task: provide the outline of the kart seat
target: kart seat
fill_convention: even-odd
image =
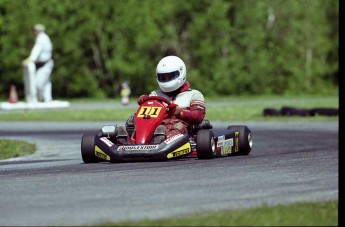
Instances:
[[[165,131],[166,127],[165,129],[165,125],[159,125],[156,129],[154,133],[154,144],[158,144],[162,143],[165,139],[166,138]]]
[[[212,129],[213,127],[208,119],[204,119],[199,125],[200,128],[203,129]]]
[[[131,137],[135,129],[134,119],[135,113],[131,115],[130,115],[128,119],[127,119],[125,124],[126,130],[129,136]]]
[[[198,125],[192,125],[188,126],[188,128],[189,134],[193,135],[197,135],[198,130],[203,129],[212,129],[213,127],[210,122],[209,120],[205,119]]]
[[[128,144],[128,134],[126,128],[123,126],[118,126],[115,133],[116,137],[117,143],[122,144]]]

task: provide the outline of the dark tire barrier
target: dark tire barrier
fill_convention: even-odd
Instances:
[[[286,107],[282,107],[281,112],[282,115],[285,116],[313,116],[311,112],[311,110],[302,108]]]
[[[313,115],[333,116],[338,116],[339,112],[338,114],[338,109],[334,108],[314,108],[310,110],[315,114]]]
[[[263,116],[304,116],[304,117],[320,115],[318,116],[338,116],[338,109],[336,108],[321,108],[323,107],[307,109],[305,108],[299,108],[283,106],[280,110],[271,108],[266,108],[262,111]]]
[[[263,115],[266,116],[277,116],[281,115],[281,114],[280,110],[275,109],[271,108],[265,108],[263,111]]]

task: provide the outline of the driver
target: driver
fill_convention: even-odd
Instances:
[[[182,133],[183,134],[188,133],[188,125],[199,125],[203,120],[205,116],[205,109],[204,96],[200,91],[190,88],[190,83],[186,80],[187,74],[186,66],[182,59],[176,56],[167,56],[162,59],[159,62],[156,69],[156,79],[160,89],[151,92],[149,96],[160,96],[168,100],[177,105],[173,114],[168,118],[164,120],[162,124],[155,131],[155,138],[154,142],[157,143],[164,141],[165,137],[170,137],[174,135]],[[148,96],[146,94],[139,97],[138,102],[139,106],[146,101]],[[122,131],[119,127],[120,132]]]

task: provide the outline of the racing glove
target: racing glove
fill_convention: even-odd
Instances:
[[[174,114],[173,115],[178,118],[181,116],[181,111],[179,106],[177,105],[174,109]]]
[[[138,104],[140,105],[145,102],[146,102],[148,97],[150,96],[147,95],[141,95],[137,101]]]

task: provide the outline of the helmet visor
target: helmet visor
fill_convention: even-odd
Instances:
[[[179,77],[180,73],[179,71],[173,71],[175,72],[165,73],[157,73],[157,75],[158,81],[163,82],[168,82],[178,77]]]

